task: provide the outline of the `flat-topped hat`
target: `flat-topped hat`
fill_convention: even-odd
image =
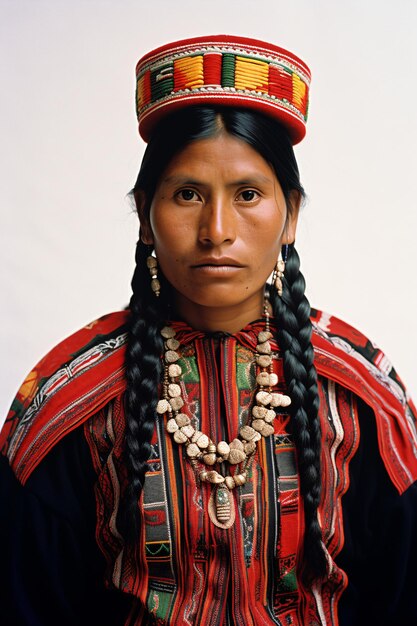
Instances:
[[[166,44],[144,55],[138,62],[136,68],[137,88],[136,101],[139,132],[144,141],[149,141],[155,126],[166,115],[180,108],[195,105],[215,105],[245,107],[260,111],[279,120],[286,127],[293,144],[300,142],[305,136],[311,74],[307,65],[292,53],[273,44],[254,39],[229,35],[214,35],[182,40]]]

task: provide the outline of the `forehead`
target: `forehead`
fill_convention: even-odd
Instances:
[[[203,177],[215,177],[219,180],[232,178],[241,179],[250,179],[256,177],[272,184],[276,181],[275,173],[271,165],[253,148],[244,141],[225,133],[220,134],[210,138],[193,141],[184,148],[172,159],[161,178],[161,183],[174,181],[176,178],[187,177],[199,179]]]

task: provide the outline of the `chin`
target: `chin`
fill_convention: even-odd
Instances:
[[[236,307],[242,305],[249,300],[259,297],[261,303],[263,300],[263,294],[264,286],[262,285],[261,289],[254,290],[244,289],[240,289],[226,285],[213,285],[202,288],[195,289],[191,292],[187,293],[183,293],[180,295],[192,304],[203,307],[216,309],[223,308]]]

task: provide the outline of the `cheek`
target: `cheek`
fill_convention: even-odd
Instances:
[[[154,231],[154,246],[158,261],[162,271],[169,280],[175,275],[179,276],[187,258],[190,256],[190,244],[191,238],[186,229],[178,227],[178,224],[172,223],[166,223],[159,225]]]
[[[155,241],[160,242],[161,245],[169,246],[169,242],[175,242],[190,238],[196,227],[194,216],[182,210],[179,211],[170,201],[166,203],[161,203],[151,207],[150,220],[151,227],[154,235]]]
[[[265,262],[271,259],[277,259],[281,246],[281,242],[284,232],[285,220],[281,214],[272,213],[271,215],[266,214],[259,220],[253,221],[248,229],[246,238],[248,247],[259,260],[261,262]]]

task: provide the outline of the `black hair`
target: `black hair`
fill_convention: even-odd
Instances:
[[[304,502],[305,524],[303,576],[306,581],[324,577],[327,569],[321,531],[317,515],[321,489],[320,457],[321,443],[317,381],[311,337],[310,306],[305,295],[305,282],[300,270],[300,261],[294,246],[290,246],[283,283],[283,295],[279,297],[274,288],[270,288],[270,298],[278,331],[278,343],[283,354],[284,372],[291,400],[291,432],[296,447],[300,481],[300,491]],[[124,501],[121,518],[125,539],[133,541],[138,537],[140,519],[138,502],[151,452],[150,442],[154,428],[159,387],[163,376],[162,360],[163,344],[159,331],[169,318],[172,290],[160,271],[161,296],[156,298],[150,287],[150,279],[145,263],[150,249],[139,239],[136,252],[136,267],[133,278],[126,366],[127,376],[125,457],[129,476],[129,488]],[[174,113],[162,120],[154,132],[145,152],[133,193],[141,192],[145,198],[144,213],[149,216],[150,207],[159,179],[171,160],[189,143],[225,132],[247,143],[272,165],[282,189],[289,211],[294,210],[291,204],[295,190],[304,199],[304,194],[292,145],[285,128],[272,118],[250,110],[231,107],[191,107]]]

